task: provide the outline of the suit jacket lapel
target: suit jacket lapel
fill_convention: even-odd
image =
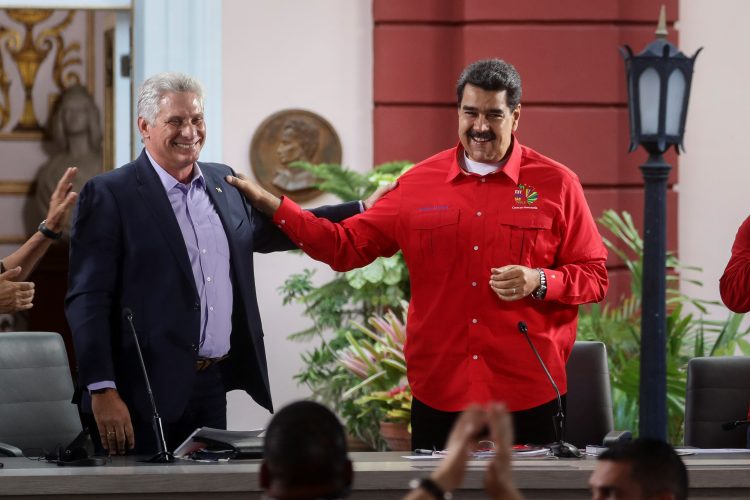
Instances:
[[[226,195],[228,185],[221,175],[209,166],[199,162],[199,165],[203,174],[206,185],[207,192],[215,207],[219,216],[222,220],[227,238],[231,238],[233,229],[232,220],[230,213],[230,209]]]
[[[193,288],[194,293],[197,297],[197,290],[184,239],[173,210],[160,179],[154,170],[144,150],[136,161],[136,176],[138,184],[137,190],[150,210],[155,221],[161,229],[161,233],[166,240],[168,246],[173,254],[178,265]]]

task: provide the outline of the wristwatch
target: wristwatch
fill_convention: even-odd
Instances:
[[[547,287],[547,283],[546,274],[543,269],[539,268],[535,268],[539,272],[540,278],[540,286],[533,291],[531,295],[534,299],[541,300],[546,296]]]
[[[63,233],[62,231],[58,232],[55,232],[49,229],[46,225],[46,219],[40,223],[38,227],[38,231],[44,235],[47,238],[54,240],[58,240],[62,237]]]
[[[454,495],[450,492],[444,492],[440,486],[435,481],[428,477],[425,477],[420,479],[412,479],[409,484],[412,489],[416,489],[419,488],[425,491],[437,500],[451,500]]]

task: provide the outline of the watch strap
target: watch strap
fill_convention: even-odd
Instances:
[[[63,233],[62,231],[58,232],[55,232],[49,229],[46,225],[46,219],[39,224],[38,229],[41,234],[47,238],[54,240],[58,240],[62,237]]]

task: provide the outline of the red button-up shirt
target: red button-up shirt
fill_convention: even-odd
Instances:
[[[720,280],[720,292],[722,300],[729,309],[737,313],[745,313],[750,311],[750,217],[748,217],[739,228],[732,249],[731,257]]]
[[[410,274],[411,291],[405,351],[409,381],[415,398],[441,411],[460,411],[473,402],[504,401],[512,412],[527,409],[552,400],[556,395],[517,324],[525,320],[529,333],[563,394],[567,391],[565,368],[576,334],[578,304],[602,300],[609,284],[605,264],[607,254],[575,173],[514,140],[510,157],[502,169],[485,177],[466,173],[457,161],[464,153],[460,145],[423,161],[400,177],[398,186],[363,213],[336,224],[308,213],[285,197],[273,220],[312,258],[325,262],[339,272],[360,267],[380,256],[389,256],[402,249]],[[512,264],[545,269],[548,287],[544,301],[529,297],[513,302],[501,301],[489,286],[491,268]]]

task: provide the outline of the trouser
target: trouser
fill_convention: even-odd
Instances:
[[[447,439],[454,424],[461,412],[445,412],[430,407],[413,397],[411,413],[412,437],[412,449],[445,449]],[[529,444],[546,444],[556,441],[553,421],[553,417],[558,411],[556,398],[548,402],[532,408],[511,413],[514,426],[514,443]],[[563,412],[566,407],[566,396],[562,395]]]

